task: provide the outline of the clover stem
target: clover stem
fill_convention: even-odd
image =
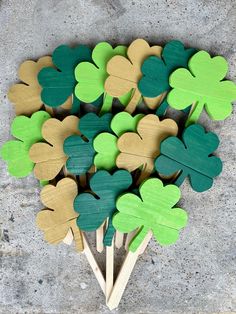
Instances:
[[[105,246],[110,246],[112,245],[112,241],[115,233],[115,229],[112,224],[112,216],[108,218],[108,225],[105,233],[103,242]]]
[[[158,107],[156,111],[156,115],[160,117],[164,116],[167,109],[169,105],[167,101],[167,97],[165,97],[161,104]]]
[[[131,241],[129,245],[129,250],[133,252],[135,252],[141,244],[149,230],[149,228],[144,226],[142,226],[134,237]]]
[[[80,104],[81,104],[80,100],[76,97],[74,93],[72,95],[72,106],[70,112],[70,114],[74,115],[75,114],[80,114]]]
[[[175,181],[174,182],[173,184],[179,187],[183,182],[186,177],[186,175],[185,171],[182,170]]]
[[[194,123],[196,123],[199,118],[202,111],[204,107],[204,101],[200,101],[196,102],[196,103],[192,105],[189,115],[186,121],[185,126],[186,127]]]
[[[100,112],[100,115],[104,115],[103,114],[108,112],[111,111],[111,110],[113,99],[114,98],[106,93],[104,93],[103,102]]]
[[[138,88],[136,88],[133,93],[131,99],[125,109],[125,111],[131,114],[135,111],[136,107],[139,103],[141,97],[141,93],[139,92]]]

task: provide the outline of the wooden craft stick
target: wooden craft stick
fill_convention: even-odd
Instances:
[[[129,279],[130,276],[135,265],[139,255],[140,255],[140,251],[144,251],[148,244],[152,236],[152,232],[150,231],[149,231],[139,248],[134,253],[130,251],[128,253],[126,257],[119,273],[111,294],[107,304],[110,310],[114,309],[118,306]]]
[[[84,233],[82,233],[83,242],[84,246],[84,249],[82,253],[84,253],[91,267],[100,286],[104,294],[106,295],[106,285],[104,277],[99,266],[98,265],[96,260],[90,248]],[[71,229],[70,229],[67,234],[63,241],[66,244],[71,245],[71,244],[73,240],[73,235]],[[112,284],[113,286],[113,281]]]
[[[130,242],[133,238],[135,235],[137,231],[138,230],[135,230],[131,232],[126,235],[125,246],[125,250],[128,251],[128,247]]]
[[[115,244],[116,248],[120,249],[123,245],[124,238],[124,234],[118,231],[116,231],[115,236]]]
[[[103,243],[104,233],[104,222],[96,231],[96,248],[99,253],[101,253],[103,251],[104,247]]]
[[[107,302],[109,298],[112,291],[113,286],[114,274],[114,238],[111,246],[106,246],[106,302]]]
[[[98,265],[96,260],[90,248],[85,235],[86,234],[82,233],[84,247],[84,251],[83,252],[85,255],[91,267],[98,282],[104,294],[106,295],[106,283],[103,275],[99,266]]]
[[[63,244],[64,243],[68,245],[71,245],[73,241],[74,238],[73,235],[71,228],[68,230],[68,232],[66,236],[63,240]]]

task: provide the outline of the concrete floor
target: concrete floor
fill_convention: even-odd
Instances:
[[[229,78],[236,80],[236,0],[230,0],[174,0],[159,1],[155,0],[78,0],[1,0],[0,8],[0,145],[10,138],[9,130],[14,114],[6,96],[9,86],[17,80],[17,67],[24,60],[50,54],[56,46],[63,43],[72,44],[81,43],[93,45],[100,41],[106,40],[112,43],[128,43],[138,37],[143,37],[153,43],[161,44],[175,38],[182,40],[186,45],[208,50],[213,54],[222,54],[229,60],[230,66]],[[222,141],[218,153],[224,162],[224,170],[210,191],[200,194],[194,193],[186,182],[182,189],[182,207],[189,212],[189,225],[181,234],[181,241],[170,247],[162,248],[152,241],[147,250],[138,262],[116,313],[158,313],[162,314],[181,313],[215,313],[236,312],[236,281],[235,216],[236,186],[235,182],[236,170],[235,154],[236,148],[236,115],[234,114],[224,122],[213,122],[203,115],[201,122],[210,130],[214,130]],[[42,233],[35,227],[35,216],[40,208],[38,184],[32,176],[21,180],[10,177],[6,172],[6,165],[0,160],[0,190],[1,210],[0,219],[2,232],[1,247],[0,291],[0,313],[110,313],[104,304],[104,298],[90,269],[83,255],[76,254],[74,248],[61,245],[54,247],[44,243]]]

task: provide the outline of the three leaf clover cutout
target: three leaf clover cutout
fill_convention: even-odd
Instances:
[[[211,155],[217,148],[219,144],[219,140],[216,134],[210,132],[206,133],[203,127],[198,124],[194,124],[185,129],[182,136],[183,140],[182,141],[176,137],[170,137],[162,141],[160,151],[162,152],[155,162],[155,167],[157,171],[164,175],[169,176],[179,172],[178,176],[175,182],[176,185],[180,186],[186,177],[189,177],[191,186],[195,191],[200,192],[208,190],[213,185],[213,178],[220,174],[222,170],[222,163],[220,158]]]
[[[95,194],[87,193],[82,193],[77,196],[75,200],[74,205],[75,211],[79,212],[79,216],[77,220],[77,224],[81,230],[86,231],[94,231],[98,229],[103,223],[108,218],[108,224],[106,232],[104,238],[104,243],[107,247],[111,245],[115,230],[112,224],[112,217],[116,209],[116,201],[119,195],[125,191],[132,183],[132,177],[128,171],[123,170],[119,170],[111,174],[104,170],[99,170],[94,174],[90,180],[90,185],[91,191]]]
[[[181,110],[192,104],[192,108],[186,124],[186,126],[197,121],[204,107],[211,120],[223,120],[231,114],[232,110],[232,103],[236,98],[236,84],[230,81],[224,79],[228,71],[228,64],[225,58],[220,56],[212,57],[205,51],[198,51],[190,60],[188,66],[190,70],[181,68],[173,72],[170,77],[170,86],[173,88],[168,95],[167,99],[170,106],[176,109]]]
[[[43,125],[50,117],[48,113],[44,111],[38,111],[33,114],[30,118],[25,116],[17,116],[13,121],[11,128],[11,134],[18,140],[12,140],[5,142],[1,148],[1,155],[2,159],[6,161],[8,165],[8,171],[11,175],[19,178],[24,177],[30,174],[34,167],[34,162],[30,159],[29,152],[30,149],[33,144],[42,140],[42,134],[41,130]]]
[[[36,222],[38,226],[44,233],[44,237],[46,241],[52,244],[57,244],[63,241],[70,231],[76,244],[76,249],[79,251],[83,251],[83,244],[81,232],[76,223],[78,215],[74,210],[73,206],[74,200],[78,192],[77,185],[75,181],[69,178],[65,178],[57,182],[56,186],[49,184],[45,186],[42,190],[40,195],[42,203],[47,207],[43,209],[37,214]]]
[[[187,225],[187,213],[182,209],[174,206],[179,201],[181,193],[179,188],[174,185],[169,185],[163,186],[162,181],[156,178],[146,179],[139,189],[140,197],[132,193],[126,193],[118,198],[116,204],[118,211],[113,218],[113,224],[115,228],[121,232],[126,233],[133,231],[138,228],[138,231],[129,244],[129,250],[135,252],[142,242],[149,231],[151,230],[156,240],[162,245],[168,245],[176,242],[179,236],[179,230]]]
[[[38,81],[42,87],[41,98],[43,102],[49,106],[54,107],[60,106],[66,102],[68,103],[67,106],[72,107],[73,113],[77,113],[79,111],[80,103],[79,99],[76,98],[74,94],[74,90],[76,83],[75,75],[74,70],[77,64],[83,61],[91,61],[91,49],[84,45],[79,45],[73,48],[65,45],[61,45],[55,49],[52,55],[53,64],[58,68],[49,67],[43,68],[38,75]]]
[[[75,88],[75,94],[77,98],[84,102],[89,103],[96,101],[99,97],[103,96],[103,104],[101,110],[101,114],[105,113],[110,111],[112,105],[113,97],[107,94],[104,89],[104,85],[105,81],[108,76],[106,68],[107,62],[113,57],[117,55],[126,56],[127,47],[121,45],[114,48],[107,42],[101,42],[94,47],[92,54],[92,59],[94,63],[88,62],[80,62],[75,69],[75,77],[78,82]],[[129,99],[130,95],[128,92],[127,94],[119,97],[119,99],[125,106]]]

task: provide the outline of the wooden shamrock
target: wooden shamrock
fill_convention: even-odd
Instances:
[[[114,134],[106,132],[98,134],[95,138],[93,142],[93,147],[97,153],[94,158],[94,165],[98,168],[96,169],[101,169],[110,170],[116,167],[116,159],[119,153],[119,150],[117,146],[117,142],[118,138],[124,133],[129,131],[130,132],[136,132],[137,125],[140,120],[144,115],[143,114],[139,114],[133,117],[129,113],[125,112],[120,112],[114,116],[111,122],[111,128]]]
[[[75,116],[67,116],[62,122],[54,118],[50,119],[43,124],[42,131],[43,139],[48,143],[37,143],[32,146],[29,153],[30,159],[36,164],[34,168],[34,173],[37,178],[41,180],[53,180],[60,171],[65,164],[68,157],[65,154],[63,148],[64,140],[69,136],[73,134],[80,134],[78,127],[79,123],[79,119]]]
[[[146,41],[142,39],[138,39],[130,43],[132,44],[128,47],[127,54],[128,58],[121,56],[116,56],[111,59],[107,64],[107,71],[109,75],[105,82],[105,91],[110,95],[114,97],[119,97],[126,94],[130,91],[132,91],[132,97],[130,101],[125,110],[130,113],[132,113],[141,100],[142,96],[139,90],[137,85],[142,76],[141,69],[142,64],[145,59],[149,56],[153,55],[160,56],[162,48],[159,46],[154,46],[150,47]],[[162,97],[150,98],[143,97],[145,102],[149,108],[154,109],[161,101]]]
[[[188,175],[192,188],[199,193],[205,191],[211,187],[213,183],[213,178],[220,174],[222,170],[222,163],[220,158],[211,155],[217,148],[219,144],[219,140],[216,134],[209,132],[207,133],[202,126],[198,124],[194,124],[185,129],[182,136],[183,140],[182,141],[176,137],[170,137],[164,140],[161,144],[161,155],[155,160],[155,168],[160,173],[168,176],[180,171],[180,173],[175,183],[179,187],[183,182]]]
[[[84,139],[80,136],[76,135],[72,135],[65,139],[64,144],[64,150],[65,154],[69,157],[66,163],[66,166],[69,172],[76,175],[80,175],[86,173],[90,169],[92,165],[95,152],[93,145],[93,140],[96,135],[102,132],[110,131],[110,123],[112,116],[109,112],[100,117],[93,113],[88,113],[81,118],[79,127],[81,134],[87,139]]]
[[[139,187],[140,197],[131,193],[127,193],[118,198],[116,205],[119,212],[113,216],[113,224],[116,230],[125,233],[127,233],[139,228],[138,232],[131,241],[129,245],[129,250],[135,252],[142,242],[149,231],[151,230],[156,240],[162,245],[167,245],[175,243],[179,236],[179,230],[187,225],[187,214],[183,209],[179,208],[173,207],[179,201],[181,193],[179,188],[174,185],[168,185],[164,187],[162,181],[156,178],[152,178],[147,180]]]
[[[171,74],[170,79],[170,86],[173,88],[168,95],[167,99],[170,106],[180,110],[185,108],[192,104],[192,108],[186,124],[186,126],[197,121],[204,107],[206,111],[212,120],[223,120],[231,114],[232,110],[232,103],[236,98],[236,86],[232,81],[223,80],[227,73],[228,69],[228,64],[224,57],[218,56],[212,58],[206,51],[200,51],[191,58],[188,65],[190,70],[184,69],[178,69]]]
[[[56,186],[50,184],[45,186],[42,190],[40,195],[42,203],[47,207],[40,211],[37,215],[36,221],[37,225],[44,233],[44,237],[46,241],[52,244],[57,244],[63,241],[63,240],[71,230],[78,252],[79,251],[83,251],[83,243],[81,233],[76,223],[78,215],[74,210],[73,205],[74,200],[78,192],[77,189],[77,185],[75,181],[69,178],[64,178],[58,182]]]
[[[153,114],[149,114],[142,118],[139,122],[137,126],[137,133],[131,132],[124,133],[117,141],[117,146],[120,152],[116,160],[117,167],[132,171],[142,167],[142,173],[140,179],[141,180],[147,177],[152,173],[154,166],[154,162],[155,158],[159,155],[160,151],[160,144],[162,140],[169,136],[176,135],[178,131],[178,127],[174,120],[170,119],[159,120],[158,116]]]
[[[73,112],[71,113],[76,113],[79,109],[80,105],[80,101],[74,96],[74,88],[76,84],[74,70],[77,64],[83,61],[91,61],[91,49],[83,45],[79,45],[74,48],[69,48],[71,47],[65,45],[61,45],[54,50],[52,57],[53,62],[57,69],[50,67],[45,68],[40,71],[38,76],[38,80],[42,88],[41,97],[43,102],[49,106],[53,107],[57,107],[61,105],[70,98],[72,97],[72,108]]]
[[[95,101],[101,96],[103,96],[103,105],[101,109],[101,113],[104,113],[110,111],[112,104],[113,97],[110,96],[106,93],[104,93],[104,85],[105,81],[108,76],[106,69],[107,62],[116,55],[126,56],[127,47],[121,45],[114,48],[107,42],[101,42],[95,46],[92,53],[92,57],[94,64],[89,62],[82,62],[78,64],[75,70],[75,76],[78,83],[75,88],[75,94],[77,98],[86,103],[90,103]],[[129,99],[130,95],[128,94],[120,98],[120,100],[125,106]]]
[[[167,43],[163,49],[161,57],[153,56],[148,57],[144,62],[141,69],[143,76],[139,82],[138,87],[143,96],[150,97],[155,97],[160,95],[169,91],[170,87],[169,82],[169,77],[171,73],[178,68],[187,68],[189,58],[197,51],[193,48],[185,49],[183,43],[179,41],[174,40]],[[157,110],[158,116],[163,115],[166,110],[167,106],[167,102],[164,102],[163,105],[159,106]]]
[[[74,205],[74,209],[80,214],[77,220],[77,224],[81,230],[86,231],[94,231],[102,225],[107,218],[108,220],[108,226],[104,238],[104,245],[109,246],[111,245],[115,230],[112,224],[112,217],[116,209],[116,201],[118,196],[126,190],[132,183],[132,177],[127,171],[123,170],[119,170],[111,174],[104,170],[99,170],[94,174],[90,180],[90,185],[92,192],[96,194],[97,197],[90,193],[83,193],[78,195],[75,200]]]
[[[8,171],[11,175],[19,178],[24,177],[30,174],[34,167],[34,163],[30,160],[29,153],[30,147],[35,143],[42,140],[42,132],[41,134],[42,125],[51,117],[48,113],[44,111],[40,111],[35,113],[29,118],[25,116],[19,116],[14,119],[11,128],[11,133],[17,140],[11,140],[3,144],[1,151],[1,155],[2,159],[6,161],[8,165]]]
[[[41,87],[38,82],[37,76],[40,70],[45,67],[53,66],[52,57],[46,56],[41,58],[36,62],[31,60],[27,60],[20,65],[18,72],[18,76],[22,83],[11,86],[8,92],[8,97],[15,107],[16,115],[30,115],[40,109],[43,105],[40,94],[41,94]]]

